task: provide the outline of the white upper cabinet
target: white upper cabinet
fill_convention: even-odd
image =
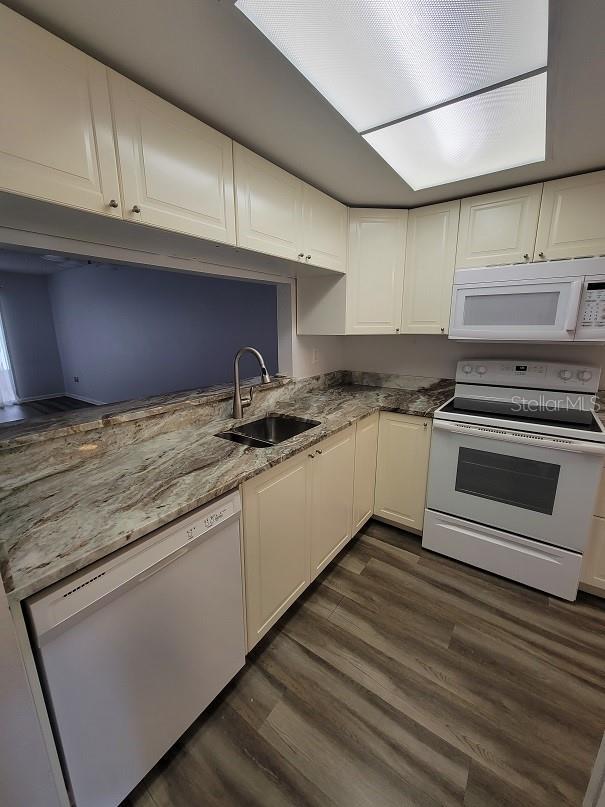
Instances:
[[[470,268],[501,264],[520,263],[531,260],[534,250],[542,189],[542,183],[464,199],[461,204],[456,263],[457,268]]]
[[[406,231],[408,212],[399,210],[351,209],[349,217],[349,264],[347,276],[346,303],[346,332],[350,334],[388,334],[397,333],[401,326],[402,297],[404,274]]]
[[[220,242],[235,244],[235,211],[233,185],[232,140],[117,73],[110,72],[110,85],[117,139],[124,205],[124,217],[131,220]]]
[[[302,260],[304,256],[302,244],[303,240],[302,208],[303,202],[303,185],[302,181],[237,143],[234,143],[234,156],[237,224],[237,242],[239,246],[293,260]]]
[[[545,182],[540,213],[534,260],[543,260],[571,258],[600,255],[605,254],[605,170],[593,173]]]
[[[111,216],[121,217],[121,207],[106,70],[104,66],[4,6],[0,6],[0,189]]]
[[[347,207],[311,186],[304,184],[303,193],[303,243],[304,261],[312,265],[342,272],[346,272],[347,266],[347,234],[348,212]]]
[[[448,326],[459,220],[460,202],[456,201],[415,209],[409,212],[403,297],[402,333],[435,334],[446,333]]]

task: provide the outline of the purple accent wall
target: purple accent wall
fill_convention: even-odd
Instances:
[[[93,266],[64,270],[50,277],[49,289],[66,392],[101,402],[113,402],[228,382],[232,380],[232,363],[235,351],[245,343],[257,347],[264,356],[270,373],[277,372],[277,294],[273,285],[162,271],[146,268],[115,266]],[[247,357],[242,362],[242,377],[258,375],[254,359]]]
[[[48,277],[44,275],[2,271],[0,275],[0,305],[17,394],[22,399],[63,393],[63,377],[50,302]]]

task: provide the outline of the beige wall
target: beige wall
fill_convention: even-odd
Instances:
[[[586,345],[561,345],[464,343],[451,341],[439,336],[422,336],[401,335],[397,336],[354,336],[340,337],[343,342],[342,352],[345,369],[453,378],[457,361],[466,358],[515,358],[532,360],[565,361],[599,366],[604,371],[600,386],[605,388],[605,347]],[[334,339],[339,337],[324,337]]]

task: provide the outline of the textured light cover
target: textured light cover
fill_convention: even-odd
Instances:
[[[383,158],[415,190],[430,187],[545,160],[546,108],[546,72],[535,76],[417,116],[365,135],[365,139]]]
[[[548,0],[237,0],[236,5],[356,129],[361,132],[547,65]]]

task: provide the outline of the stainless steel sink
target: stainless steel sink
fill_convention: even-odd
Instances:
[[[274,446],[308,430],[320,424],[320,421],[308,420],[292,416],[275,414],[235,427],[228,431],[217,434],[218,437],[254,447],[263,448]]]

